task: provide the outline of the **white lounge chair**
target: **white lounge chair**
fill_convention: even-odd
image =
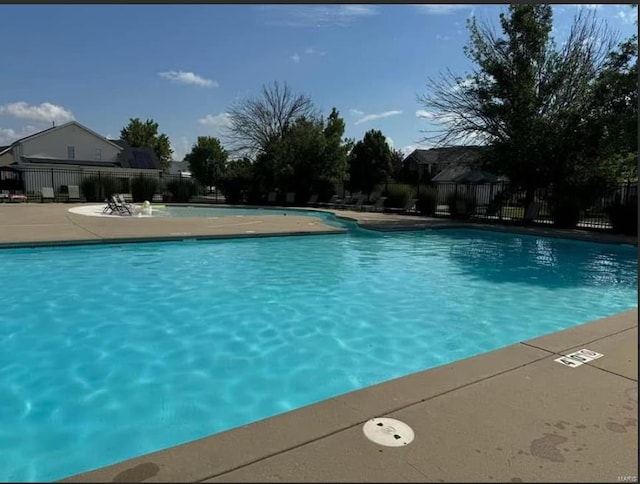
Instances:
[[[68,200],[71,201],[80,201],[80,194],[79,187],[74,185],[69,185],[68,188]]]
[[[295,192],[288,192],[286,195],[286,202],[287,204],[291,204],[295,203]]]
[[[46,200],[54,200],[55,198],[54,192],[52,187],[42,187],[41,190],[41,197],[43,202]]]

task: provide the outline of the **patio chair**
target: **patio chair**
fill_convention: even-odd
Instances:
[[[358,198],[362,195],[361,192],[356,192],[358,193],[352,194],[344,198],[344,200],[340,203],[338,205],[339,208],[346,209],[352,206],[357,202]]]
[[[106,200],[107,206],[103,209],[103,213],[111,214],[124,215],[132,215],[132,212],[129,207],[120,203],[116,197],[116,196],[112,195]]]
[[[268,193],[267,200],[268,203],[275,203],[277,198],[277,193],[274,191]]]
[[[80,197],[79,186],[69,185],[68,188],[68,201],[80,201]]]
[[[308,205],[314,206],[317,204],[318,198],[318,194],[311,194],[307,202]]]
[[[295,202],[296,193],[294,192],[287,192],[286,197],[286,203],[289,204],[294,204]]]
[[[9,201],[9,191],[7,190],[4,190],[0,191],[0,202]]]
[[[124,194],[116,194],[118,195],[114,195],[116,203],[124,207],[131,213],[133,212],[133,207],[129,202],[125,201]]]
[[[387,198],[388,197],[378,197],[373,204],[368,205],[364,205],[363,208],[367,211],[383,211],[384,209],[384,203]]]
[[[523,220],[526,222],[530,223],[534,221],[538,216],[541,208],[541,204],[536,202],[532,202],[527,208],[524,214]]]
[[[415,206],[418,200],[417,198],[412,198],[407,201],[407,202],[403,208],[389,208],[385,209],[388,210],[392,212],[403,214],[415,213]]]
[[[41,201],[43,202],[46,200],[51,200],[51,201],[55,200],[55,197],[54,192],[52,187],[42,187],[41,190]]]
[[[343,200],[338,197],[340,196],[333,194],[329,201],[325,202],[318,202],[317,205],[322,206],[330,207],[334,207],[341,203],[342,201]]]

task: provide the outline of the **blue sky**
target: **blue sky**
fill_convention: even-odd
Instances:
[[[503,5],[276,5],[0,5],[0,18],[13,19],[0,29],[0,44],[4,46],[0,82],[0,146],[50,126],[54,118],[58,124],[74,119],[105,136],[117,138],[130,117],[153,118],[170,138],[176,159],[181,160],[199,135],[220,136],[227,121],[225,110],[237,99],[258,94],[262,85],[276,80],[288,83],[294,91],[308,94],[326,116],[334,105],[346,121],[346,135],[359,140],[368,129],[381,129],[394,148],[406,151],[425,146],[420,140],[430,121],[419,117],[416,95],[426,93],[426,79],[448,69],[462,75],[472,68],[462,49],[468,39],[465,20],[472,15],[496,24]],[[637,10],[624,5],[582,5],[595,11],[623,39],[636,32]],[[554,35],[561,41],[580,5],[554,5]]]

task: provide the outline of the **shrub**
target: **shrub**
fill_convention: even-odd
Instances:
[[[156,178],[148,177],[141,174],[131,180],[131,191],[133,202],[137,202],[152,201],[159,185],[159,180]]]
[[[119,187],[118,181],[112,177],[93,175],[82,180],[80,186],[82,193],[88,202],[101,202],[117,192]]]
[[[435,213],[437,205],[437,191],[435,187],[425,185],[421,185],[417,198],[416,208],[421,214],[430,215],[436,214]]]
[[[385,201],[385,206],[391,208],[403,208],[407,204],[409,200],[415,197],[415,188],[407,184],[389,184],[385,193],[384,194],[387,198]]]
[[[167,189],[172,195],[172,201],[179,202],[187,202],[199,193],[199,188],[196,182],[187,178],[170,180],[167,184]]]
[[[449,208],[449,213],[452,218],[467,218],[475,212],[477,204],[476,197],[472,194],[452,193],[447,196],[447,204]],[[459,210],[460,201],[464,203],[464,211]]]

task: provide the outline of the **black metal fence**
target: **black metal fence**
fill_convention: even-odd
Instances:
[[[376,187],[367,197],[369,206],[379,196],[387,197],[381,210],[439,217],[459,218],[480,222],[550,225],[585,229],[610,230],[636,233],[638,182],[620,184],[606,196],[596,198],[586,206],[554,201],[552,190],[537,190],[531,202],[526,203],[526,193],[512,190],[507,182],[466,184],[458,183],[409,184],[388,181]],[[151,170],[144,172],[138,170],[112,169],[24,168],[1,167],[0,172],[0,200],[7,201],[10,193],[25,194],[29,201],[42,201],[42,187],[53,188],[55,201],[69,201],[69,186],[79,186],[80,201],[104,201],[106,193],[131,194],[142,176],[151,188],[152,201],[179,202],[225,203],[225,197],[216,187],[202,187],[193,180],[180,175],[170,175]],[[264,203],[289,204],[290,200],[282,194],[272,200],[264,193]],[[334,192],[344,200],[350,195],[343,184],[336,184]],[[402,210],[409,200],[418,201],[408,210]],[[295,195],[295,205],[306,203]]]
[[[141,177],[154,187],[153,201],[185,201],[177,197],[183,186],[194,184],[193,195],[188,197],[189,201],[196,202],[220,203],[225,202],[221,192],[214,187],[203,187],[192,179],[181,175],[169,175],[153,170],[146,172],[138,170],[114,169],[25,168],[18,169],[4,167],[0,172],[0,194],[25,194],[29,202],[43,202],[42,189],[46,187],[52,188],[54,193],[54,201],[61,202],[69,201],[69,186],[77,186],[80,193],[80,201],[92,202],[97,201],[101,202],[106,198],[105,194],[116,193],[130,194],[134,191],[134,185]]]
[[[411,197],[433,199],[432,204],[426,203],[427,210],[423,210],[422,214],[438,217],[454,217],[486,222],[496,221],[503,223],[551,225],[573,227],[584,229],[612,229],[615,222],[616,211],[621,207],[637,211],[638,184],[632,182],[619,184],[605,196],[597,197],[587,206],[576,202],[570,198],[565,201],[554,200],[552,191],[544,189],[536,190],[533,200],[526,204],[526,192],[512,190],[506,181],[496,183],[467,184],[455,183],[438,183],[431,185],[409,185],[397,183],[386,183],[386,189],[379,188],[383,192],[411,192]]]

